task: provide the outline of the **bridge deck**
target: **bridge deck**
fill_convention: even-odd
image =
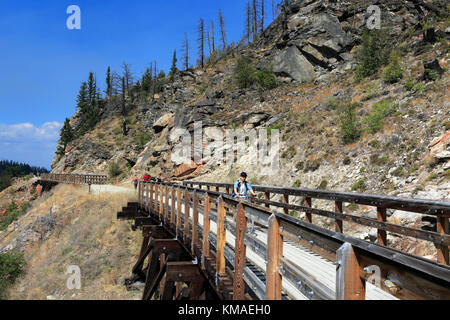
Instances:
[[[323,285],[334,295],[336,290],[336,267],[332,261],[328,260],[300,245],[289,240],[283,240],[283,256],[287,258],[299,269],[310,276],[312,280],[314,280]],[[366,300],[399,300],[396,297],[368,282],[366,284]],[[298,285],[283,277],[282,284],[283,290],[290,300],[310,300],[307,296],[298,289]],[[250,248],[247,248],[247,260],[264,274],[266,266],[266,261]],[[251,230],[248,228],[247,232],[251,232],[260,241],[267,245],[267,232],[266,228],[256,227]],[[234,249],[235,237],[233,233],[226,229],[226,242],[229,247]],[[215,222],[211,220],[210,225],[210,232],[217,236],[217,226]],[[199,206],[199,224],[203,228],[203,221],[202,206]],[[191,224],[193,217],[193,208],[190,204],[189,220]],[[182,201],[182,212],[184,217],[185,208],[184,201]],[[227,222],[232,223],[233,219],[227,215]],[[211,213],[217,214],[216,209],[211,209]],[[169,197],[168,205],[170,209],[171,197]],[[164,204],[166,204],[165,198],[163,199]]]

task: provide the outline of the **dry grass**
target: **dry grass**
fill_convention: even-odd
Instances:
[[[10,299],[45,299],[50,295],[58,299],[139,299],[141,294],[135,291],[128,292],[123,285],[123,279],[131,275],[131,268],[138,255],[141,238],[139,232],[132,232],[129,223],[116,220],[116,214],[127,201],[132,201],[129,196],[115,195],[88,195],[85,187],[65,185],[60,185],[55,188],[52,196],[38,205],[29,212],[35,216],[47,215],[52,207],[59,206],[53,216],[62,226],[46,241],[34,244],[26,249],[25,256],[28,266],[25,274],[11,290]],[[65,286],[69,275],[65,275],[68,265],[79,265],[81,272],[81,290],[70,290]]]

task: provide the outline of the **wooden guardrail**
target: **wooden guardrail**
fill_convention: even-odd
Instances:
[[[346,221],[377,229],[377,240],[380,245],[387,246],[387,232],[433,242],[437,249],[437,259],[440,263],[449,265],[449,255],[450,237],[449,230],[450,202],[403,198],[347,192],[343,192],[269,186],[254,185],[252,189],[264,193],[264,199],[253,197],[250,201],[270,207],[282,208],[284,213],[288,214],[290,210],[305,212],[305,221],[313,224],[313,214],[335,219],[335,232],[344,233],[344,226],[342,222]],[[406,227],[386,221],[386,209],[394,209],[409,212],[413,212],[435,217],[436,221],[436,232],[414,228]],[[351,203],[376,207],[377,219],[352,215],[343,212],[343,203]],[[229,194],[233,188],[233,184],[190,181],[184,181],[183,185],[205,187],[209,190],[214,187],[216,191],[222,190]],[[313,208],[313,199],[334,201],[334,211],[324,210]],[[303,197],[303,205],[289,204],[289,196]],[[283,202],[271,200],[276,195],[282,196]]]
[[[86,184],[90,185],[95,184],[106,184],[109,178],[105,175],[80,174],[50,174],[42,173],[40,176],[40,180],[45,181],[60,183],[79,184]]]
[[[365,283],[373,275],[370,271],[374,265],[379,269],[379,284],[382,289],[401,299],[450,299],[450,267],[433,261],[410,255],[382,245],[374,244],[336,232],[250,202],[240,201],[220,192],[189,187],[200,182],[185,182],[183,186],[167,183],[145,182],[140,181],[139,186],[139,214],[133,213],[130,217],[135,219],[135,226],[145,226],[151,221],[158,223],[166,230],[177,237],[198,261],[201,261],[199,268],[210,277],[221,297],[231,299],[242,299],[250,296],[262,299],[282,299],[283,278],[287,279],[303,292],[308,292],[308,296],[313,299],[365,299]],[[289,256],[283,253],[283,239],[288,239],[336,263],[336,295],[332,293],[320,283],[308,276],[301,267],[293,264]],[[337,201],[354,201],[358,198],[361,202],[374,203],[364,196],[343,193],[332,195],[328,193],[309,190],[278,189],[255,186],[255,190],[278,191],[283,194],[304,194],[309,197],[320,197]],[[266,262],[265,280],[261,280],[246,264],[249,260],[246,251],[247,246]],[[267,231],[267,244],[260,240],[247,231],[247,221],[259,226]],[[401,206],[405,199],[397,202],[385,198],[385,202],[376,202],[381,208]],[[441,217],[448,214],[447,203],[433,204]],[[142,265],[150,249],[144,240],[138,265]],[[425,202],[418,201],[414,207],[411,202],[407,209],[424,210]],[[226,242],[228,230],[235,238],[234,246]],[[211,220],[215,223],[216,230],[215,234],[211,232]],[[118,213],[121,218],[127,217],[131,212]],[[446,245],[448,239],[445,234],[442,239]],[[157,279],[165,279],[160,271]],[[155,281],[152,277],[151,287],[155,287]],[[235,218],[232,223],[226,216]],[[199,222],[199,213],[204,217]],[[318,213],[314,209],[308,213]],[[165,261],[157,256],[157,261]],[[222,185],[227,189],[231,185]],[[336,218],[345,218],[341,215]]]

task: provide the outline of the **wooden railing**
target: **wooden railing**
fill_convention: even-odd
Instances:
[[[377,229],[377,240],[380,245],[387,246],[387,232],[393,233],[418,239],[433,242],[437,249],[437,261],[443,264],[449,265],[449,255],[450,237],[449,230],[450,202],[403,198],[346,192],[304,189],[254,185],[253,190],[264,194],[264,200],[254,196],[251,200],[268,208],[282,208],[285,214],[289,214],[291,210],[305,213],[305,222],[313,223],[313,214],[335,219],[334,230],[339,233],[344,233],[344,221],[350,222]],[[386,221],[386,209],[392,209],[432,216],[436,219],[436,232],[414,228],[406,227]],[[343,203],[350,203],[375,207],[377,212],[377,219],[352,215],[343,212]],[[184,181],[184,185],[192,186],[205,187],[209,190],[214,187],[217,192],[221,190],[229,195],[233,188],[233,184],[190,181]],[[313,208],[312,199],[330,200],[334,202],[334,211]],[[289,197],[302,197],[304,205],[289,204]],[[282,196],[283,202],[270,200],[278,195]]]
[[[199,185],[200,182],[185,182],[183,186],[167,183],[145,182],[140,181],[139,186],[139,209],[143,216],[136,216],[136,225],[145,226],[147,219],[160,223],[190,250],[192,255],[200,261],[202,270],[215,280],[217,290],[224,298],[243,299],[245,291],[258,299],[281,299],[283,286],[282,279],[286,278],[299,290],[306,293],[310,299],[365,299],[365,282],[374,275],[370,271],[373,266],[379,268],[379,284],[382,289],[401,299],[450,299],[450,267],[429,260],[403,253],[397,250],[344,235],[341,230],[337,231],[328,230],[313,224],[250,202],[237,200],[226,194],[216,191],[194,188],[187,185]],[[399,199],[373,197],[362,195],[298,189],[286,189],[255,186],[254,190],[288,195],[292,194],[337,201],[346,201],[373,204],[381,208],[389,207],[436,213],[440,217],[447,217],[449,208],[447,203],[432,202],[433,210],[428,207],[429,202],[420,200],[410,201]],[[304,272],[302,266],[295,265],[283,251],[283,240],[287,239],[302,246],[336,263],[336,290],[335,294]],[[250,248],[261,259],[265,261],[265,280],[261,280],[245,263],[250,260],[246,253],[246,248]],[[248,225],[256,225],[267,231],[267,244],[248,232]],[[311,199],[308,206],[300,207],[310,214],[323,212],[311,208]],[[227,230],[235,237],[234,246],[227,242]],[[229,184],[215,185],[200,183],[208,187],[231,188]],[[448,244],[448,235],[441,235],[442,244]],[[383,230],[388,229],[383,220],[377,227]],[[231,278],[232,291],[227,286],[226,277]],[[267,195],[265,204],[276,206],[278,203],[269,201]],[[211,221],[215,222],[216,232],[211,232]],[[335,217],[345,221],[345,215],[341,214]]]
[[[109,178],[105,175],[78,174],[50,174],[42,173],[40,176],[40,180],[59,183],[80,184],[86,184],[90,185],[95,184],[106,184]]]

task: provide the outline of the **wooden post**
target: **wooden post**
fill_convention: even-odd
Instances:
[[[217,201],[217,248],[216,265],[217,271],[216,269],[217,274],[222,275],[220,274],[225,274],[225,261],[224,250],[226,242],[226,234],[225,225],[226,213],[222,196],[220,196]]]
[[[189,230],[189,219],[190,213],[189,198],[189,192],[186,188],[185,192],[184,197],[185,195],[185,203],[184,222],[184,236],[185,244],[187,244],[188,238],[190,233]]]
[[[335,230],[336,232],[343,233],[343,223],[342,219],[335,219]],[[343,208],[342,201],[335,201],[335,211],[342,214],[343,212]]]
[[[179,187],[177,191],[177,212],[176,227],[177,231],[176,235],[178,236],[182,228],[181,223],[182,207],[181,209],[182,192],[181,187]]]
[[[143,182],[139,181],[138,190],[138,203],[141,204],[141,193],[142,183]]]
[[[171,209],[170,224],[172,228],[175,226],[175,188],[173,185],[171,188]]]
[[[358,258],[351,244],[349,243],[344,243],[337,251],[337,261],[338,263],[336,275],[336,300],[365,300],[365,280],[361,278],[361,268],[359,264]]]
[[[193,196],[193,208],[192,237],[192,253],[195,257],[196,256],[195,249],[197,245],[198,239],[197,224],[198,226],[198,207],[199,201],[198,196],[196,191],[194,191]]]
[[[246,247],[244,241],[245,234],[247,225],[247,218],[246,218],[244,206],[240,203],[237,208],[236,221],[236,227],[235,250],[234,270],[233,293],[233,300],[243,300],[244,298],[245,285],[243,277],[243,272],[246,262]]]
[[[150,211],[152,211],[154,207],[153,202],[153,198],[154,184],[152,181],[150,184],[150,196],[149,194],[150,203],[149,208],[150,206]]]
[[[210,224],[209,215],[210,209],[211,207],[209,194],[207,192],[205,199],[204,209],[203,216],[203,235],[202,252],[203,256],[202,261],[202,267],[205,268],[205,263],[206,259],[207,257],[208,259],[210,250],[209,241]]]
[[[265,192],[265,200],[270,201],[270,192]],[[265,204],[265,207],[270,208],[270,205],[269,204]]]
[[[267,253],[268,259],[266,267],[266,300],[281,300],[282,284],[282,276],[280,270],[283,247],[283,241],[282,237],[278,218],[273,214],[269,217],[268,244],[268,251]]]
[[[442,244],[437,246],[437,250],[438,262],[443,264],[448,265],[450,264],[449,257],[449,247],[445,245]],[[437,217],[437,232],[441,234],[448,234],[449,232],[449,218],[447,217]]]
[[[283,196],[283,202],[284,204],[288,204],[289,202],[289,195],[285,194]],[[289,214],[289,209],[287,208],[283,208],[283,212],[286,214]]]
[[[166,185],[165,190],[165,207],[164,218],[164,222],[167,223],[169,218],[169,187],[170,186]]]
[[[160,197],[159,212],[159,216],[162,221],[162,219],[164,211],[164,187],[161,182],[160,187]]]
[[[305,206],[309,208],[313,207],[312,206],[312,201],[310,197],[305,197]],[[306,222],[311,223],[312,223],[312,214],[307,212],[306,213]]]
[[[158,205],[159,189],[159,185],[157,184],[155,184],[155,194],[154,205],[153,210],[154,208],[154,213],[157,214],[158,212]]]
[[[383,246],[386,246],[387,244],[387,235],[386,230],[382,230],[378,229],[377,232],[378,243]],[[386,222],[386,208],[381,207],[377,207],[377,217],[378,221],[382,222]]]

